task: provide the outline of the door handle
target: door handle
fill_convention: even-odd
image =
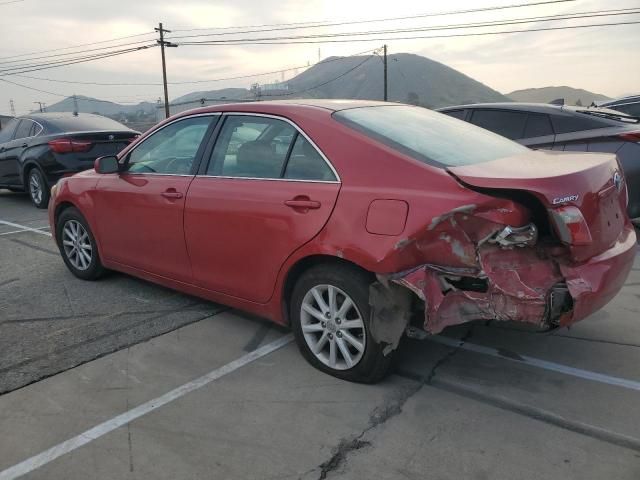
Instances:
[[[174,190],[168,190],[161,193],[161,194],[164,198],[173,199],[179,199],[183,197],[183,194]]]
[[[287,200],[283,203],[287,206],[296,209],[317,209],[321,207],[321,203],[317,201],[312,200],[308,199],[297,199]]]

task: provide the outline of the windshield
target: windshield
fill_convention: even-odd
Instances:
[[[526,147],[486,130],[460,120],[420,107],[396,105],[357,108],[334,112],[334,118],[399,151],[425,163],[441,167],[475,164],[515,155],[528,151]]]

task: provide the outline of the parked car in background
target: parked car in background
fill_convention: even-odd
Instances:
[[[434,335],[448,326],[481,319],[520,321],[543,330],[571,325],[604,306],[621,289],[636,257],[636,234],[625,213],[627,192],[615,155],[533,151],[491,132],[423,108],[382,102],[306,100],[219,105],[182,113],[159,124],[116,156],[98,158],[95,169],[62,179],[53,189],[48,213],[51,229],[65,265],[76,277],[95,280],[107,269],[122,271],[177,290],[243,309],[292,327],[301,352],[312,365],[339,378],[370,383],[383,377],[403,333],[412,321]]]
[[[534,149],[581,152],[599,152],[616,153],[626,177],[629,193],[628,215],[632,218],[640,217],[640,120],[617,111],[601,108],[572,107],[559,105],[516,103],[492,103],[445,107],[437,111],[492,131]]]
[[[139,132],[132,130],[116,121],[99,115],[80,113],[39,113],[11,119],[0,132],[0,187],[15,191],[27,191],[34,205],[39,208],[46,208],[49,198],[50,188],[61,178],[93,167],[93,163],[97,157],[116,154],[138,136]]]
[[[601,107],[615,110],[624,113],[631,116],[640,117],[640,95],[636,95],[622,98],[601,103],[597,106]]]

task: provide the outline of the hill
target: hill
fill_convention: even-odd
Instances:
[[[529,89],[517,90],[507,94],[508,97],[514,101],[521,102],[548,103],[556,99],[564,98],[567,105],[575,105],[579,100],[582,105],[587,106],[594,102],[599,102],[609,100],[609,97],[582,89],[578,89],[566,86],[551,86],[553,87],[533,88]]]

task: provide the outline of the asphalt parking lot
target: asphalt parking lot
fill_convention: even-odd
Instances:
[[[370,386],[342,382],[312,369],[301,357],[287,331],[258,318],[115,273],[96,283],[79,281],[67,271],[48,233],[46,211],[34,209],[25,195],[0,193],[0,480],[16,478],[71,479],[331,478],[538,479],[639,479],[640,470],[640,255],[622,292],[606,308],[572,328],[542,335],[518,331],[504,325],[481,323],[445,330],[444,335],[424,341],[406,339],[399,353],[395,372],[381,384]]]

